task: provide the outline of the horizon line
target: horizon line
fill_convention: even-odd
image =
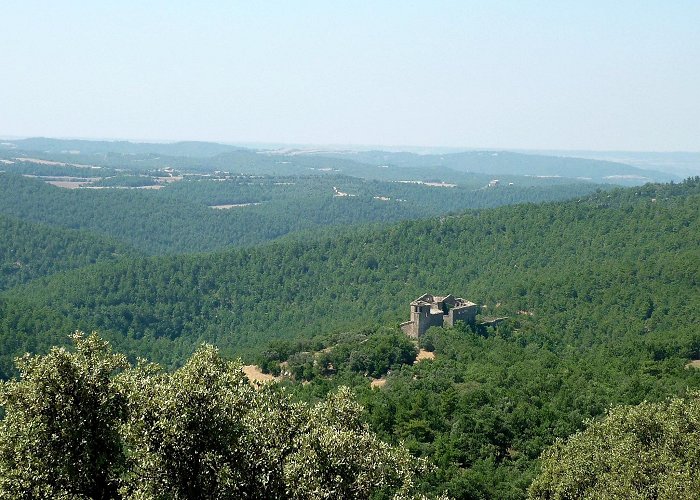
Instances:
[[[74,140],[90,142],[127,142],[133,144],[167,144],[190,143],[207,143],[251,149],[276,146],[276,149],[293,148],[314,148],[328,151],[327,148],[360,151],[383,150],[387,148],[391,150],[402,151],[425,149],[447,150],[468,152],[475,151],[537,152],[553,152],[624,153],[700,154],[700,150],[688,150],[676,149],[670,150],[600,149],[576,148],[528,147],[478,146],[415,145],[403,144],[339,143],[290,142],[278,141],[242,141],[191,139],[169,139],[110,137],[66,136],[22,135],[12,135],[0,134],[0,140],[5,141],[35,139],[64,140]]]

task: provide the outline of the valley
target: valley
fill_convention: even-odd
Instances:
[[[226,357],[243,357],[250,377],[263,381],[285,374],[279,381],[296,399],[314,404],[340,386],[350,386],[368,411],[368,425],[389,443],[404,443],[410,452],[440,466],[420,482],[425,492],[444,491],[455,497],[520,498],[535,473],[539,456],[552,442],[582,429],[586,419],[598,417],[611,405],[657,401],[700,388],[700,371],[685,367],[700,358],[699,221],[700,185],[697,180],[612,189],[586,183],[534,185],[505,197],[508,186],[495,189],[381,181],[339,176],[264,175],[187,172],[158,191],[63,189],[18,175],[0,174],[5,254],[0,301],[0,372],[4,378],[15,376],[12,358],[25,352],[41,353],[67,342],[67,332],[95,330],[132,361],[141,356],[174,371],[205,341],[217,345]],[[406,318],[409,302],[427,291],[455,291],[478,302],[477,324],[430,329],[413,345],[397,327]]]
[[[71,190],[51,185],[55,176],[6,172],[0,175],[1,280],[0,311],[0,375],[6,380],[17,376],[13,358],[27,352],[41,354],[68,343],[69,331],[96,331],[132,363],[143,357],[177,373],[203,342],[214,344],[227,359],[243,358],[243,373],[257,384],[275,383],[295,400],[313,406],[347,386],[367,410],[366,424],[381,438],[436,466],[417,485],[426,495],[442,491],[455,498],[523,498],[538,469],[540,456],[555,442],[585,428],[587,419],[598,418],[612,405],[629,405],[687,395],[700,388],[700,371],[692,368],[700,358],[700,275],[700,183],[696,177],[677,183],[617,187],[556,177],[504,176],[490,187],[491,175],[471,174],[460,181],[445,177],[392,181],[328,173],[236,173],[198,169],[106,176]],[[427,292],[467,296],[479,307],[475,321],[420,328],[417,340],[410,340],[398,326],[408,318],[409,302]],[[54,157],[54,163],[21,162],[23,168],[80,168]]]

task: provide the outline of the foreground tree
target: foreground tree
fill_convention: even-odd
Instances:
[[[216,498],[368,498],[376,493],[405,495],[411,492],[414,474],[425,466],[413,460],[405,450],[387,445],[370,432],[362,420],[362,410],[346,387],[314,407],[294,402],[274,385],[255,389],[243,375],[240,363],[224,360],[213,346],[203,345],[182,368],[169,374],[143,360],[133,369],[121,355],[111,353],[108,343],[93,334],[86,338],[77,332],[74,336],[75,352],[55,348],[46,356],[25,356],[18,361],[21,379],[3,384],[0,398],[6,414],[0,422],[0,498],[116,498],[161,499]]]
[[[204,346],[198,350],[182,368],[173,373],[163,373],[153,366],[144,365],[120,378],[131,397],[129,401],[129,417],[124,434],[131,453],[132,468],[130,485],[124,491],[139,498],[225,498],[239,496],[238,490],[243,480],[241,476],[243,452],[240,445],[244,431],[243,417],[253,402],[252,389],[240,373],[240,365],[221,358],[213,346]]]
[[[0,422],[0,498],[112,498],[116,496],[120,478],[124,470],[124,458],[119,430],[125,414],[126,396],[114,385],[114,371],[128,367],[125,357],[111,352],[109,345],[94,334],[87,337],[77,331],[72,337],[76,352],[70,352],[63,348],[54,348],[45,356],[25,356],[17,360],[20,380],[3,383],[0,389],[0,405],[5,409],[5,416]]]
[[[413,474],[418,470],[425,471],[425,463],[412,457],[406,449],[391,447],[377,438],[362,420],[363,408],[355,402],[348,388],[340,388],[338,392],[333,394],[310,411],[310,417],[305,431],[298,436],[296,449],[287,462],[284,471],[290,497],[299,499],[312,498],[316,499],[337,498],[368,498],[377,491],[396,491],[400,496],[409,493],[413,484]]]
[[[613,408],[603,420],[590,423],[587,429],[572,436],[566,442],[559,441],[543,454],[541,472],[529,489],[530,497],[548,499],[591,498],[625,499],[634,498],[686,499],[697,498],[700,487],[700,394],[695,394],[685,399],[673,399],[664,403],[643,403],[639,405]]]

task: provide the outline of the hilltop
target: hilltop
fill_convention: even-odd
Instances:
[[[0,290],[59,272],[82,267],[100,262],[114,262],[122,258],[138,256],[137,250],[114,239],[93,233],[29,222],[0,215],[0,286]]]

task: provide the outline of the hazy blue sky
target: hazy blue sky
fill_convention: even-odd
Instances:
[[[56,1],[4,0],[0,9],[0,47],[3,61],[0,79],[0,135],[176,140],[187,139],[233,142],[416,145],[505,148],[669,150],[700,150],[700,0],[568,1],[322,1]]]

